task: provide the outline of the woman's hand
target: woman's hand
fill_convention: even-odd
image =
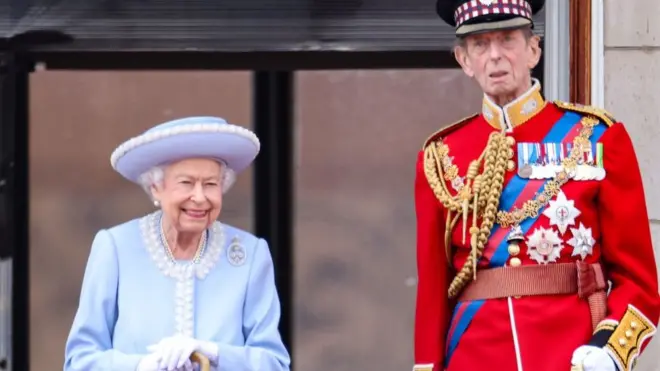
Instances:
[[[161,361],[163,358],[163,354],[160,352],[154,352],[143,357],[137,367],[136,371],[167,371],[165,370],[174,371],[194,371],[199,369],[194,367],[190,359],[187,359],[181,367],[170,369],[167,368],[167,364],[161,366]]]
[[[218,353],[217,347],[214,343],[202,341],[187,337],[176,335],[176,336],[165,338],[158,343],[150,346],[146,349],[156,354],[160,354],[161,358],[159,364],[159,369],[170,371],[192,371],[193,369],[190,361],[190,357],[193,352],[200,352],[209,358],[212,364],[217,359]]]

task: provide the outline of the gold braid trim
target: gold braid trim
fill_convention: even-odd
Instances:
[[[592,106],[588,106],[571,103],[567,102],[559,101],[552,102],[558,107],[565,110],[576,112],[597,118],[609,127],[610,127],[617,121],[610,113],[603,109]]]
[[[478,159],[470,163],[466,176],[466,180],[455,194],[449,191],[446,181],[453,181],[457,175],[447,161],[448,148],[440,138],[436,138],[424,147],[424,171],[428,182],[436,197],[447,210],[445,234],[444,239],[448,265],[452,267],[452,260],[453,254],[451,242],[451,234],[462,215],[465,229],[467,222],[467,213],[472,212],[472,226],[469,231],[472,253],[452,282],[448,291],[449,298],[453,298],[475,277],[477,260],[482,256],[496,218],[498,208],[508,161],[514,156],[511,147],[515,142],[513,138],[507,137],[501,132],[491,133],[486,147]],[[479,170],[483,162],[483,171],[479,175]],[[481,225],[477,224],[481,216]]]
[[[629,371],[633,369],[635,361],[640,354],[644,342],[652,337],[656,331],[656,326],[633,305],[629,305],[623,317],[611,336],[606,346],[606,350],[613,356],[620,370],[625,371]]]
[[[614,320],[607,319],[602,321],[596,326],[596,327],[593,332],[594,335],[600,331],[614,331],[619,324],[619,322]]]
[[[483,193],[487,198],[486,205],[482,217],[481,226],[474,225],[470,228],[472,251],[461,269],[450,284],[448,291],[449,298],[455,298],[471,280],[475,278],[477,261],[482,256],[495,221],[503,186],[507,162],[514,155],[510,148],[514,142],[512,138],[507,138],[502,132],[496,132],[491,134],[485,153],[484,172],[480,181],[485,181],[479,187],[479,193]]]
[[[445,182],[443,179],[443,169],[438,151],[439,146],[441,146],[443,142],[434,142],[427,146],[424,151],[424,169],[427,180],[433,191],[437,199],[450,211],[457,211],[460,207],[460,203],[451,195]]]
[[[452,267],[451,261],[453,254],[451,247],[451,234],[460,217],[462,212],[465,225],[465,217],[469,211],[474,212],[475,205],[469,201],[474,200],[474,195],[471,191],[470,184],[475,178],[480,177],[478,173],[479,167],[484,158],[486,150],[482,153],[478,160],[472,162],[469,167],[467,174],[467,182],[458,194],[454,195],[450,192],[445,181],[451,179],[447,179],[447,173],[443,172],[444,166],[443,160],[447,156],[448,148],[439,138],[435,142],[428,143],[424,150],[424,169],[426,178],[436,197],[448,211],[446,218],[445,234],[444,238],[445,244],[445,249],[448,265]],[[484,190],[482,186],[475,189],[480,193],[477,198],[485,199],[482,195]],[[485,204],[482,202],[476,204],[477,210]],[[477,183],[482,184],[481,179]],[[455,211],[456,215],[452,215]]]

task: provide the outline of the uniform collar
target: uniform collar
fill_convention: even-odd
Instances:
[[[532,87],[522,95],[513,101],[502,107],[498,106],[486,95],[484,95],[482,113],[486,121],[492,126],[497,129],[506,129],[507,132],[511,132],[514,128],[524,123],[543,109],[546,103],[541,94],[541,89],[540,82],[536,79],[532,79]]]

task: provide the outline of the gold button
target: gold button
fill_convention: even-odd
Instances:
[[[627,343],[626,339],[622,338],[620,338],[619,341],[620,346],[624,347]]]
[[[515,257],[510,259],[510,266],[515,267],[517,267],[521,265],[521,260],[518,258]]]
[[[508,250],[509,254],[513,256],[517,256],[520,252],[520,248],[518,244],[514,243],[513,243],[508,246]]]
[[[514,171],[516,166],[514,161],[512,160],[508,160],[507,165],[508,172],[509,171]]]
[[[633,330],[637,328],[638,324],[636,323],[638,322],[632,321],[630,327],[631,325],[631,327]]]
[[[630,330],[626,330],[625,334],[626,338],[630,339],[633,335],[633,332]]]

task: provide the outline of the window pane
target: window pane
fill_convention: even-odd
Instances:
[[[295,362],[297,369],[345,371],[364,370],[406,370],[412,367],[416,264],[414,199],[413,194],[416,155],[425,139],[436,130],[479,110],[481,93],[478,87],[459,70],[323,71],[301,72],[297,74],[297,120],[298,140],[295,223]]]
[[[160,122],[189,115],[215,115],[247,127],[251,125],[251,72],[153,72],[40,72],[33,74],[30,85],[31,95],[30,160],[31,270],[30,274],[31,310],[30,316],[31,362],[33,370],[53,370],[63,363],[64,346],[78,302],[83,273],[93,237],[97,230],[138,217],[155,209],[140,187],[125,180],[111,169],[109,158],[115,147],[123,141]],[[227,194],[223,207],[222,221],[247,230],[252,230],[252,176],[248,170],[240,176],[233,189]]]

